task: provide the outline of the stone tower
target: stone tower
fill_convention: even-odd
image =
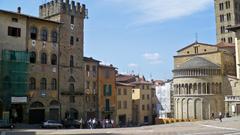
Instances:
[[[216,26],[217,39],[217,43],[221,42],[234,43],[235,41],[235,33],[227,30],[226,28],[229,27],[234,26],[238,24],[240,24],[240,15],[239,17],[240,11],[240,1],[238,0],[214,0],[215,8]]]
[[[69,4],[69,0],[54,0],[39,6],[39,14],[40,18],[61,22],[59,38],[60,39],[59,44],[59,57],[58,61],[59,69],[58,67],[59,79],[59,94],[61,106],[61,118],[69,118],[76,119],[85,118],[84,107],[84,71],[83,52],[84,32],[83,34],[84,26],[84,20],[87,15],[87,11],[85,5],[78,2],[75,4],[74,0]]]

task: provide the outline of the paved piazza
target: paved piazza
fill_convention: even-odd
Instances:
[[[132,128],[127,128],[105,129],[96,129],[92,130],[84,129],[59,129],[61,130],[51,129],[45,130],[41,129],[29,130],[23,130],[25,129],[18,130],[14,130],[10,131],[10,130],[5,131],[1,130],[1,134],[0,135],[50,135],[83,135],[91,134],[104,135],[119,135],[123,134],[128,135],[140,135],[138,134],[147,135],[180,135],[240,135],[240,117],[237,117],[233,118],[227,118],[223,119],[223,123],[218,120],[213,120],[203,121],[184,123],[177,123],[165,125],[161,125],[147,126]]]

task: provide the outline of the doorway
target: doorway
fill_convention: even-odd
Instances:
[[[43,122],[44,122],[45,118],[45,110],[43,109],[33,109],[29,110],[29,123],[32,124],[39,124]]]
[[[126,115],[119,115],[119,125],[122,126],[126,126]]]
[[[10,115],[11,119],[14,123],[22,123],[23,121],[23,105],[21,104],[12,104],[11,107]]]
[[[237,104],[236,107],[236,114],[239,115],[240,115],[240,104]]]

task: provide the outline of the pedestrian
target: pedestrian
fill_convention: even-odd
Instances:
[[[114,128],[114,121],[115,120],[111,119],[111,125],[112,123],[111,127]]]
[[[211,113],[211,119],[215,120],[213,119],[215,119],[214,114],[215,113]]]
[[[95,117],[92,121],[92,128],[95,129],[96,125],[96,121]]]
[[[83,121],[81,117],[80,122],[80,129],[84,128],[83,127]]]
[[[106,119],[106,128],[109,128],[109,121],[110,120]]]
[[[219,112],[219,119],[221,123],[222,121],[222,114],[223,113]]]

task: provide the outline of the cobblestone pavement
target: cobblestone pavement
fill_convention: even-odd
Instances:
[[[96,129],[92,130],[84,129],[59,129],[61,130],[51,129],[46,130],[44,129],[35,129],[17,130],[13,130],[1,131],[0,135],[54,135],[86,135],[90,134],[103,135],[123,135],[121,134],[130,135],[140,135],[138,134],[147,135],[240,135],[240,117],[236,117],[232,118],[227,118],[223,119],[223,123],[218,120],[198,121],[199,122],[177,123],[165,125],[161,125],[147,126],[132,128],[126,128],[104,129]]]

